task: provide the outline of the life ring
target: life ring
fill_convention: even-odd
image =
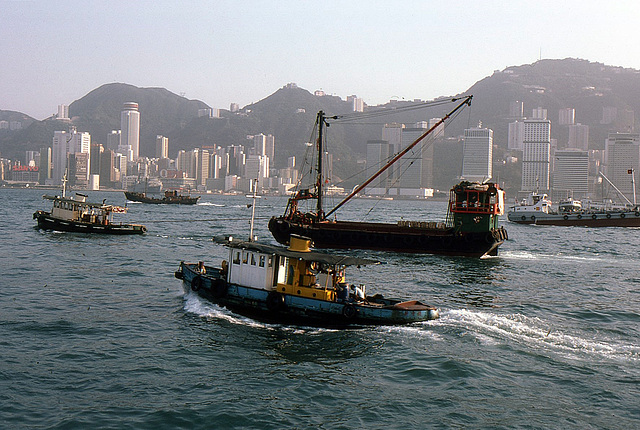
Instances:
[[[278,312],[284,309],[285,305],[285,299],[283,295],[277,292],[273,291],[268,294],[266,299],[266,303],[267,309],[273,312]]]
[[[353,319],[357,314],[357,310],[354,305],[350,304],[346,304],[343,308],[342,312],[343,316],[347,319]]]
[[[568,218],[568,215],[564,215],[563,218],[564,220],[568,220],[569,216]]]
[[[191,281],[191,288],[193,291],[197,291],[201,288],[203,284],[203,280],[201,276],[197,275]]]
[[[212,295],[216,298],[221,298],[225,296],[226,296],[228,288],[226,281],[223,279],[216,279],[216,280],[212,282]]]
[[[626,215],[623,213],[621,213],[620,216],[620,218],[625,218]]]
[[[593,220],[597,219],[597,215],[595,214],[593,214],[592,217],[592,219],[595,219]]]
[[[577,217],[577,219],[582,219],[582,215],[580,214],[578,214]]]
[[[611,218],[611,214],[609,213],[607,213],[606,216],[609,220]]]

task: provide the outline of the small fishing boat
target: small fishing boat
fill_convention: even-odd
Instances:
[[[144,193],[140,192],[124,191],[126,198],[131,201],[152,204],[174,204],[193,205],[197,203],[201,196],[195,196],[195,197],[178,194],[176,190],[171,191],[165,191],[164,197],[151,197]]]
[[[317,248],[364,249],[398,252],[477,257],[497,255],[499,246],[508,238],[507,231],[499,225],[499,217],[504,213],[504,192],[497,183],[484,183],[463,181],[455,185],[450,191],[448,211],[444,222],[437,222],[400,220],[396,223],[356,222],[333,219],[329,217],[400,159],[459,110],[470,104],[472,96],[466,96],[455,108],[399,153],[362,184],[357,187],[337,205],[326,213],[323,205],[325,194],[322,161],[323,157],[323,131],[328,119],[322,111],[318,112],[316,123],[318,128],[316,177],[312,187],[298,189],[289,200],[283,215],[271,218],[267,226],[277,242],[287,244],[291,233],[311,238]],[[308,200],[316,200],[315,209],[303,211],[299,207]]]
[[[73,198],[65,197],[63,191],[63,196],[56,196],[44,195],[43,199],[50,200],[54,203],[51,212],[39,210],[33,214],[33,218],[37,220],[38,227],[45,230],[122,235],[143,234],[148,230],[144,225],[136,224],[113,223],[112,218],[113,213],[126,213],[127,208],[103,203],[91,203],[86,201],[87,195],[76,193]]]
[[[341,255],[335,255],[310,250],[310,239],[293,235],[288,248],[229,238],[224,243],[229,249],[229,257],[218,268],[201,263],[181,263],[175,277],[182,280],[185,288],[190,289],[203,297],[236,313],[269,322],[339,328],[354,325],[389,325],[404,324],[435,319],[439,317],[439,309],[416,300],[405,301],[397,299],[385,298],[381,294],[369,295],[364,285],[347,284],[345,269],[349,266],[377,265],[376,261]]]

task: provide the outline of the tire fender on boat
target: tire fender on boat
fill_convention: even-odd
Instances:
[[[485,240],[487,244],[493,244],[496,240],[496,239],[493,232],[487,232],[487,234],[485,236]]]
[[[346,304],[343,308],[342,313],[344,317],[348,319],[352,319],[356,317],[357,313],[357,310],[355,306],[351,304]]]
[[[611,218],[611,214],[609,213],[608,212],[606,216],[609,220]]]
[[[580,214],[578,214],[577,217],[577,219],[582,219],[582,215]]]
[[[268,294],[266,301],[266,305],[268,309],[273,312],[278,312],[284,309],[285,305],[285,300],[283,295],[277,292],[273,291]]]
[[[191,279],[191,288],[193,291],[197,291],[201,288],[203,284],[203,280],[201,276],[198,275]]]
[[[568,220],[569,216],[568,218],[568,215],[564,215],[563,218],[564,220]]]
[[[228,288],[226,281],[223,279],[217,279],[213,281],[212,289],[212,293],[215,298],[221,298],[225,296],[227,292]]]
[[[621,213],[620,216],[620,218],[625,218],[626,215],[623,213]]]
[[[593,214],[592,217],[592,219],[595,219],[593,220],[597,219],[597,215],[595,214]]]

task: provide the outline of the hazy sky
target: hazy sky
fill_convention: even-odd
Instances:
[[[546,0],[524,1],[378,1],[374,0],[168,1],[111,0],[47,1],[0,0],[0,110],[15,110],[41,120],[57,111],[57,104],[69,104],[105,83],[120,82],[142,87],[163,87],[214,107],[228,109],[231,101],[244,106],[266,97],[290,81],[312,92],[318,89],[343,97],[355,94],[369,104],[381,104],[393,98],[426,99],[463,92],[477,81],[505,67],[533,63],[540,58],[579,58],[611,65],[640,69],[640,1]]]

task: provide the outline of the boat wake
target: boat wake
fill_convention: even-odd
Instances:
[[[310,327],[287,326],[278,324],[261,323],[250,318],[238,315],[223,307],[221,307],[202,298],[193,292],[189,291],[184,297],[184,307],[185,311],[202,317],[219,320],[223,320],[229,323],[239,325],[255,328],[284,331],[289,331],[293,333],[326,332],[336,331],[329,329]]]
[[[594,357],[613,361],[640,362],[640,345],[627,345],[618,343],[613,339],[589,339],[565,333],[560,330],[556,330],[541,319],[528,317],[517,314],[505,315],[459,309],[444,311],[439,320],[433,321],[434,326],[452,327],[458,330],[462,329],[461,335],[472,335],[481,343],[491,345],[499,344],[507,342],[520,344],[540,350],[561,355],[567,358],[592,361]]]
[[[558,253],[554,254],[546,253],[537,253],[526,251],[505,251],[500,254],[500,258],[507,260],[551,260],[555,261],[559,260],[593,262],[602,262],[603,258],[597,255],[587,256],[581,256]]]
[[[209,206],[220,207],[224,207],[227,205],[214,203],[210,202],[200,202],[195,205],[200,206]]]

